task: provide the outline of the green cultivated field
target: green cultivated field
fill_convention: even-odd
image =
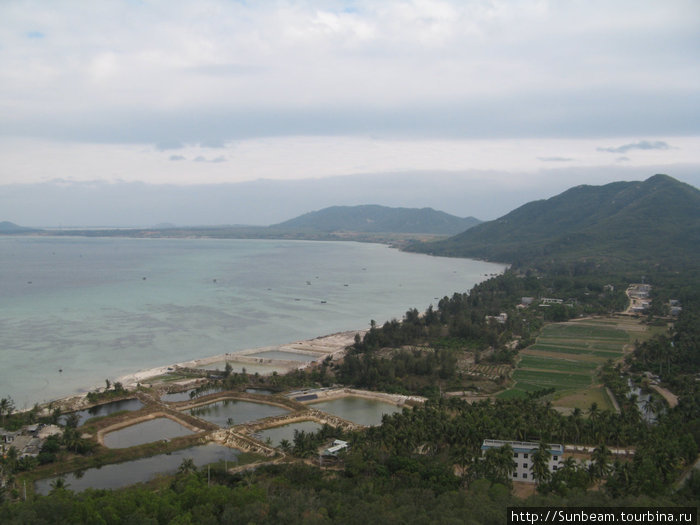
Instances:
[[[573,359],[561,359],[550,357],[545,357],[530,355],[523,356],[519,364],[519,369],[525,369],[548,370],[589,374],[598,367],[597,363],[590,361],[584,361]]]
[[[535,344],[520,352],[520,360],[513,374],[514,386],[500,394],[501,399],[524,396],[529,392],[554,387],[557,399],[587,397],[595,390],[596,397],[601,398],[600,387],[596,386],[596,369],[610,359],[615,360],[622,357],[625,345],[633,339],[627,331],[618,327],[617,320],[587,320],[570,323],[553,324],[546,326]],[[585,396],[578,395],[590,390]],[[569,406],[564,401],[563,406]]]

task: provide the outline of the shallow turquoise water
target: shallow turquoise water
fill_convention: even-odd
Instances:
[[[0,237],[0,397],[12,396],[18,408],[104,385],[104,381],[142,369],[245,349],[281,344],[341,331],[366,328],[372,318],[380,324],[414,307],[423,310],[440,296],[466,291],[488,274],[501,272],[504,266],[465,259],[440,258],[400,252],[383,245],[361,243],[257,240],[73,238]]]

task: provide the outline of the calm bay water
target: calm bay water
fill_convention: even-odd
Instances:
[[[159,474],[174,474],[184,459],[192,459],[196,466],[200,467],[211,463],[222,462],[229,467],[236,463],[240,451],[213,444],[207,444],[166,454],[149,457],[131,461],[108,465],[98,468],[90,468],[81,472],[68,474],[63,478],[71,491],[81,492],[87,489],[116,489],[136,483],[149,481]],[[51,484],[58,478],[53,477],[45,479],[38,480],[35,486],[38,493],[44,495],[48,494],[52,488]]]
[[[254,240],[0,237],[0,397],[11,395],[19,408],[104,385],[105,378],[113,379],[137,370],[245,349],[286,343],[341,331],[366,328],[371,318],[380,323],[395,317],[399,319],[408,308],[424,309],[438,297],[467,290],[490,274],[503,271],[503,265],[404,253],[382,245],[344,242]]]

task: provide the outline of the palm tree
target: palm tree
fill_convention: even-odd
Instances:
[[[69,484],[65,482],[65,478],[62,476],[60,476],[50,483],[51,489],[50,493],[61,490],[66,490],[69,486]]]
[[[513,449],[508,443],[502,446],[488,449],[484,455],[484,466],[487,477],[489,477],[494,481],[508,485],[512,484],[511,476],[517,465],[513,459]]]
[[[11,416],[12,412],[13,412],[15,407],[14,402],[11,397],[7,396],[9,397],[0,399],[0,416],[2,416],[2,423],[4,427],[5,421],[5,416]]]
[[[63,443],[67,449],[76,452],[80,447],[82,443],[82,440],[79,433],[75,428],[76,427],[66,426],[64,429],[63,435],[62,437]]]
[[[178,473],[184,475],[188,475],[197,471],[197,468],[192,458],[185,458],[181,463],[178,469]]]
[[[284,452],[287,453],[291,452],[292,447],[290,441],[286,438],[281,440],[279,444],[279,448]]]
[[[537,450],[532,455],[532,466],[531,468],[534,479],[537,481],[537,485],[540,486],[547,482],[551,477],[551,473],[549,469],[549,462],[551,455],[548,445],[545,442],[541,441]]]
[[[592,454],[592,461],[589,467],[589,472],[593,480],[602,479],[610,473],[611,467],[610,460],[612,453],[605,444],[601,444],[595,448]]]

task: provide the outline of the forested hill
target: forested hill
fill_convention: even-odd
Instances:
[[[412,250],[442,255],[475,257],[511,263],[546,264],[552,261],[577,261],[619,263],[633,266],[637,263],[660,265],[669,268],[686,268],[700,257],[700,190],[666,175],[655,175],[642,182],[616,182],[601,186],[582,185],[570,189],[552,198],[528,203],[498,219],[483,223],[463,233],[442,241],[411,246]]]
[[[275,229],[324,232],[367,232],[390,233],[455,234],[466,230],[481,222],[473,217],[462,218],[429,208],[394,208],[377,205],[362,205],[360,206],[335,206],[308,213],[282,223],[270,227]]]

